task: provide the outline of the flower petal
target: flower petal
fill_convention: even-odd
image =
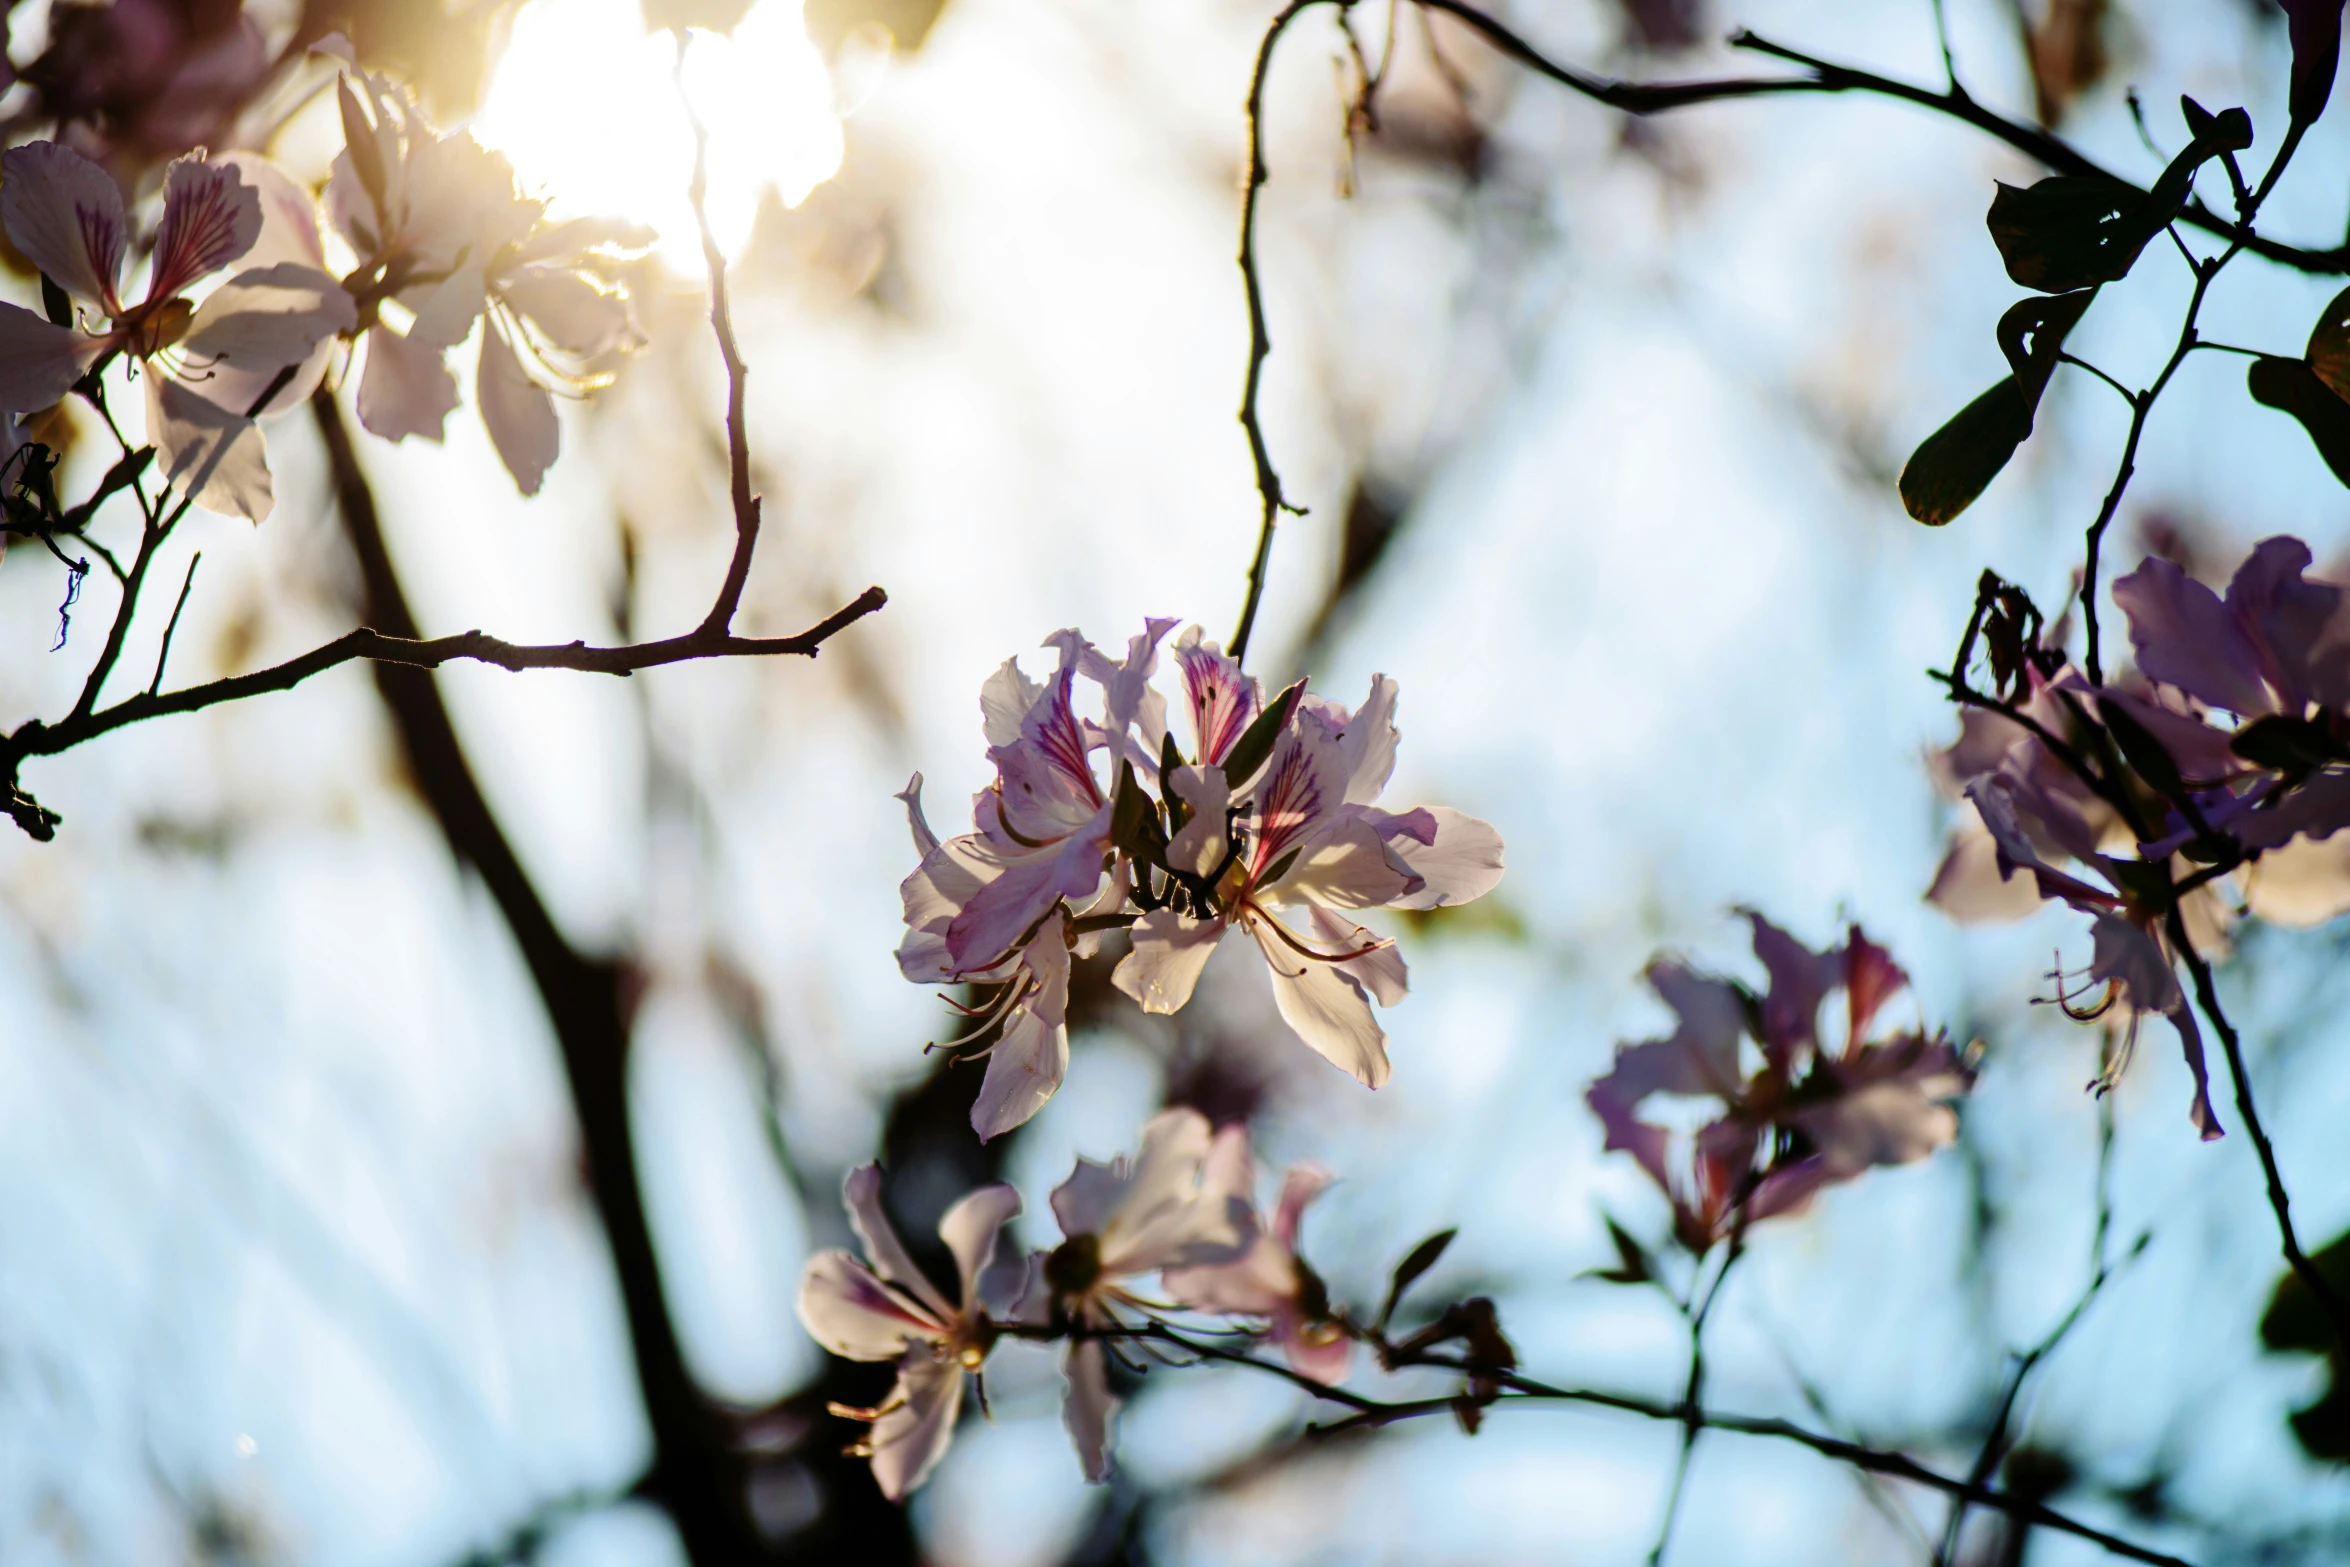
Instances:
[[[16,413],[48,408],[64,398],[106,348],[106,339],[87,336],[70,328],[59,326],[20,306],[0,302],[0,411]]]
[[[322,341],[354,330],[357,310],[351,296],[324,271],[301,263],[282,262],[270,267],[240,272],[211,293],[196,311],[182,346],[191,356],[223,362],[206,368],[209,374],[232,369],[271,380],[281,368],[309,359]],[[212,388],[218,400],[242,413],[246,406]]]
[[[2257,657],[2245,633],[2218,595],[2173,562],[2151,556],[2132,572],[2114,582],[2111,596],[2129,619],[2131,640],[2139,670],[2149,678],[2175,687],[2214,707],[2249,716],[2271,711],[2275,701],[2261,681]]]
[[[129,226],[121,194],[112,177],[81,153],[52,141],[36,141],[0,153],[0,220],[13,244],[42,272],[73,297],[97,305],[110,317],[122,309],[116,293],[129,240]]]
[[[952,1318],[955,1312],[907,1254],[887,1215],[882,1202],[880,1167],[870,1163],[851,1170],[844,1181],[844,1204],[853,1229],[858,1233],[876,1274],[885,1281],[911,1294],[942,1322]]]
[[[148,440],[157,448],[158,464],[167,479],[206,510],[259,523],[270,514],[274,499],[264,440],[258,425],[240,413],[221,408],[157,368],[147,375]]]
[[[1098,1339],[1072,1342],[1065,1353],[1063,1369],[1067,1385],[1062,1415],[1089,1483],[1106,1483],[1110,1473],[1111,1431],[1120,1402],[1109,1388],[1104,1347]]]
[[[459,397],[455,379],[444,362],[441,351],[407,338],[380,324],[366,333],[366,361],[357,395],[357,412],[362,426],[383,439],[399,441],[412,435],[437,442],[443,439],[446,416],[458,406]]]
[[[881,1492],[892,1501],[900,1501],[925,1481],[949,1447],[959,1415],[965,1377],[962,1365],[951,1357],[942,1359],[918,1348],[906,1355],[893,1396],[894,1406],[875,1423],[870,1440],[872,1473]]]
[[[551,394],[527,376],[511,344],[493,322],[484,326],[476,386],[481,415],[496,450],[524,496],[536,495],[546,472],[559,454],[560,429]]]
[[[1310,1047],[1372,1089],[1382,1087],[1390,1078],[1391,1066],[1385,1050],[1385,1035],[1374,1017],[1362,986],[1334,965],[1302,957],[1267,929],[1271,916],[1255,916],[1247,922],[1271,969],[1275,1002],[1284,1020]]]
[[[1135,1000],[1147,1014],[1172,1015],[1188,1003],[1204,967],[1224,933],[1223,922],[1189,919],[1164,908],[1144,914],[1129,931],[1131,950],[1112,973],[1112,984]]]
[[[235,165],[184,158],[173,161],[166,174],[164,215],[157,230],[147,299],[160,300],[175,297],[197,280],[244,256],[259,238],[262,222],[259,192],[245,182]]]
[[[1491,824],[1446,807],[1423,807],[1414,813],[1433,817],[1436,827],[1433,841],[1425,843],[1410,835],[1400,833],[1386,840],[1388,847],[1424,885],[1389,906],[1417,910],[1456,906],[1478,899],[1498,884],[1504,873],[1502,840]]]
[[[1399,738],[1393,719],[1399,685],[1383,674],[1374,673],[1366,700],[1346,721],[1340,743],[1348,771],[1344,799],[1349,804],[1369,804],[1378,798],[1393,772]]]
[[[843,1250],[825,1250],[811,1258],[804,1271],[798,1302],[799,1317],[811,1336],[829,1350],[848,1359],[871,1361],[897,1358],[909,1345],[928,1344],[943,1336],[944,1325],[913,1308],[902,1296],[886,1287],[870,1268]]]

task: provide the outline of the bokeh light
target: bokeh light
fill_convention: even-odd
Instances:
[[[520,10],[473,127],[476,137],[510,157],[526,192],[548,198],[558,216],[609,215],[634,219],[659,233],[658,251],[672,266],[690,273],[700,266],[699,238],[687,194],[693,163],[692,127],[678,96],[676,44],[668,33],[647,33],[637,0],[532,0]],[[786,206],[796,205],[839,168],[843,142],[831,81],[823,59],[806,37],[798,0],[758,0],[730,37],[694,32],[683,59],[683,84],[710,136],[708,212],[719,246],[732,255],[747,240],[761,200],[772,189]]]

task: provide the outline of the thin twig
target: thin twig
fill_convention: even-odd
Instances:
[[[158,695],[167,664],[173,639],[192,586],[193,579],[202,557],[199,550],[192,558],[160,645],[154,672],[146,694],[151,698]]]
[[[676,61],[673,73],[679,99],[694,134],[695,159],[688,192],[698,229],[709,280],[711,323],[721,352],[727,379],[726,427],[731,501],[737,538],[721,588],[701,628],[716,635],[727,632],[740,605],[761,528],[761,498],[752,493],[746,410],[747,369],[732,326],[724,255],[716,241],[706,210],[708,132],[685,91],[682,72],[687,35],[682,27],[675,32]]]
[[[2303,1251],[2291,1217],[2289,1198],[2271,1141],[2261,1121],[2237,1030],[2222,1009],[2208,962],[2195,947],[2182,914],[2174,904],[2167,919],[2173,945],[2191,973],[2199,1006],[2218,1033],[2233,1085],[2236,1108],[2261,1165],[2285,1260],[2325,1313],[2340,1347],[2350,1354],[2350,1313],[2338,1292]]]

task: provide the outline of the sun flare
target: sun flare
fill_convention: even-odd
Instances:
[[[615,215],[644,223],[659,233],[659,253],[681,271],[698,269],[701,249],[687,193],[693,159],[692,133],[674,81],[675,46],[668,34],[647,34],[637,0],[531,0],[516,15],[510,40],[472,128],[482,142],[508,155],[526,192],[549,199],[555,216]],[[799,0],[758,0],[731,37],[693,33],[684,60],[684,86],[710,134],[707,209],[718,244],[731,256],[747,239],[763,194],[773,188],[786,205],[795,205],[839,168],[843,140],[830,75],[803,28]]]

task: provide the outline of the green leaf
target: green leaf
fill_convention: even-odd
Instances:
[[[1225,755],[1222,764],[1228,788],[1237,791],[1258,771],[1269,757],[1281,730],[1300,697],[1306,682],[1300,679],[1282,692],[1261,712]]]
[[[1164,868],[1164,851],[1167,839],[1161,825],[1156,805],[1141,787],[1130,760],[1122,760],[1112,807],[1111,842],[1141,865]]]
[[[1616,1284],[1634,1285],[1653,1283],[1655,1277],[1649,1259],[1637,1241],[1610,1215],[1602,1214],[1603,1219],[1619,1259],[1619,1266],[1611,1269],[1590,1270],[1585,1276]]]
[[[1384,1328],[1409,1287],[1434,1266],[1457,1234],[1457,1229],[1447,1229],[1431,1235],[1418,1244],[1397,1265],[1392,1276],[1390,1289],[1377,1320],[1380,1328]]]
[[[2305,1351],[2325,1355],[2329,1371],[2326,1390],[2316,1402],[2290,1417],[2295,1436],[2311,1456],[2337,1462],[2350,1461],[2350,1385],[2345,1384],[2342,1355],[2323,1306],[2297,1274],[2289,1271],[2279,1280],[2259,1328],[2262,1343],[2272,1351]],[[2338,1292],[2350,1292],[2350,1236],[2329,1243],[2309,1258],[2317,1270]]]
[[[1979,396],[1924,441],[1911,456],[1900,477],[1899,490],[1908,515],[1924,525],[1942,527],[1966,509],[2003,468],[2032,429],[2033,408],[2011,374]]]
[[[2307,362],[2264,355],[2251,363],[2246,384],[2255,400],[2288,413],[2302,424],[2321,456],[2339,481],[2350,486],[2350,404],[2331,390]]]
[[[71,327],[74,323],[74,306],[68,293],[44,272],[40,276],[41,293],[44,315],[53,326]]]

